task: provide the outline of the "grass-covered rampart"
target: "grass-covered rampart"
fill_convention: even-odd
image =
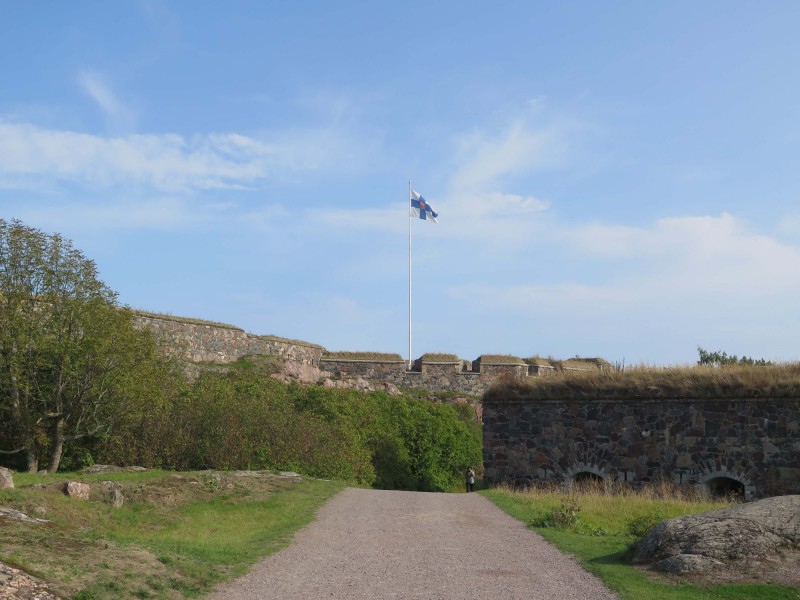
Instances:
[[[509,379],[498,383],[489,390],[484,398],[488,401],[523,401],[584,399],[588,400],[660,398],[668,399],[743,398],[800,398],[800,363],[769,366],[736,366],[714,367],[704,366],[665,368],[637,368],[620,371],[609,370],[585,372],[557,372],[546,377],[534,378],[523,381]]]

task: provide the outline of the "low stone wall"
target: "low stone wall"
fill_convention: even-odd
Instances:
[[[362,360],[331,358],[325,357],[320,360],[320,368],[336,375],[361,377],[367,380],[381,381],[389,381],[388,377],[392,374],[403,373],[406,368],[406,362],[402,360],[390,360],[386,361],[378,360]]]
[[[800,399],[759,398],[729,400],[620,400],[552,401],[508,400],[484,401],[484,476],[488,483],[509,483],[523,486],[546,480],[569,481],[588,473],[606,479],[617,479],[635,484],[664,480],[683,485],[708,485],[721,478],[741,483],[746,498],[800,493]]]

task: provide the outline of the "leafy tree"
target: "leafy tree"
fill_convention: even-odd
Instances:
[[[147,333],[134,328],[131,314],[117,305],[116,295],[98,277],[96,265],[58,234],[48,234],[15,221],[0,220],[0,415],[7,426],[0,441],[2,453],[25,453],[27,471],[37,471],[41,458],[48,457],[48,473],[58,470],[65,442],[106,433],[117,417],[138,399],[148,394],[161,369],[154,343]]]
[[[744,355],[740,358],[736,355],[729,355],[723,351],[710,352],[698,346],[699,359],[698,365],[717,366],[744,365],[755,366],[766,366],[773,365],[773,363],[764,359],[755,359]]]

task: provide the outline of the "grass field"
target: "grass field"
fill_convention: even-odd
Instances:
[[[0,560],[46,580],[56,592],[76,600],[131,598],[180,598],[200,596],[220,582],[244,573],[251,564],[288,544],[293,533],[312,520],[318,508],[345,485],[341,482],[274,477],[235,477],[229,474],[148,472],[72,476],[101,489],[101,481],[112,481],[122,488],[126,501],[119,510],[93,496],[91,502],[77,501],[56,492],[64,477],[16,475],[17,489],[0,491],[0,505],[50,520],[42,525],[0,519]]]
[[[771,584],[741,584],[699,585],[672,578],[656,576],[630,564],[632,543],[650,526],[664,519],[722,508],[726,503],[676,496],[668,487],[647,489],[642,492],[608,493],[600,489],[591,489],[568,493],[552,490],[535,490],[520,492],[507,489],[494,489],[481,492],[507,513],[525,523],[562,551],[572,554],[585,568],[599,577],[624,600],[800,600],[800,588]]]

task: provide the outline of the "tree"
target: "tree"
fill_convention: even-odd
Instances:
[[[740,359],[736,354],[728,356],[727,352],[721,351],[711,352],[707,351],[701,347],[698,347],[699,360],[697,364],[717,367],[735,365],[760,366],[771,366],[773,363],[764,359],[756,359],[743,355]]]
[[[147,333],[134,328],[131,312],[118,307],[116,295],[98,277],[96,265],[58,234],[48,234],[15,221],[0,220],[0,416],[9,426],[0,432],[0,450],[4,453],[25,453],[27,471],[36,472],[41,458],[48,457],[48,473],[58,470],[65,442],[105,433],[136,399],[145,394],[159,363],[154,343]]]

